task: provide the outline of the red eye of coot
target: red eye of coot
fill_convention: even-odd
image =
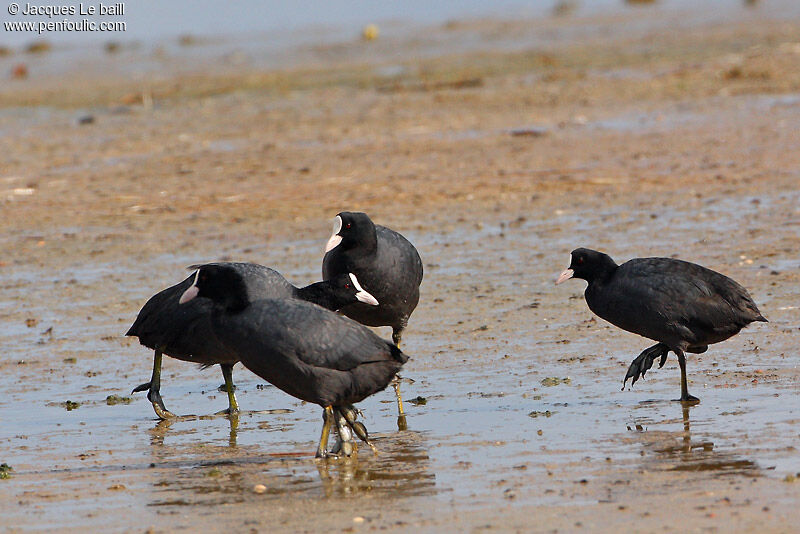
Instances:
[[[350,284],[345,284],[345,288],[348,289],[350,289]]]
[[[345,227],[347,229],[351,228],[351,223],[347,223]]]

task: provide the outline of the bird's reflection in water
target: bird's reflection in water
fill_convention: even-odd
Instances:
[[[216,419],[227,419],[230,425],[229,442],[229,447],[235,447],[239,422],[239,415],[211,416],[205,416],[187,415],[158,420],[154,426],[150,431],[151,439],[151,446],[163,446],[165,437],[171,432],[178,434],[190,434],[195,433],[195,429],[190,429],[176,432],[173,426],[177,423],[196,421],[213,418]]]
[[[165,437],[170,433],[176,436],[183,436],[196,434],[197,430],[197,426],[185,425],[187,426],[181,426],[179,430],[173,426],[177,423],[181,423],[195,421],[214,421],[218,420],[222,421],[227,420],[230,426],[228,441],[228,446],[232,448],[237,447],[237,437],[239,429],[240,417],[244,417],[256,415],[270,415],[291,413],[293,410],[285,409],[274,409],[270,410],[245,411],[232,415],[223,414],[205,415],[187,415],[179,416],[167,419],[158,420],[154,426],[150,431],[152,446],[163,446]],[[259,428],[268,427],[268,423],[264,422],[259,425]],[[283,423],[282,428],[288,425]]]
[[[653,468],[653,457],[646,453],[651,451],[656,454],[655,465],[666,470],[679,471],[714,471],[724,474],[732,473],[758,475],[758,467],[756,463],[742,457],[735,452],[720,451],[715,448],[714,442],[709,439],[692,437],[690,411],[698,406],[685,403],[680,404],[683,430],[679,432],[652,430],[650,428],[679,421],[673,419],[661,421],[640,421],[628,426],[628,430],[635,430],[643,442],[647,467]]]
[[[435,490],[435,474],[430,471],[429,458],[421,436],[413,432],[406,432],[396,435],[391,441],[383,440],[376,443],[380,451],[377,456],[363,446],[355,458],[315,462],[325,496],[349,495],[365,492],[389,492],[399,495],[419,495],[432,494]]]
[[[199,444],[164,445],[164,439],[174,422],[160,421],[151,432],[151,444],[153,448],[153,489],[150,506],[183,506],[232,504],[276,497],[325,498],[363,494],[403,497],[433,494],[436,490],[435,474],[430,470],[430,461],[424,436],[414,432],[391,433],[374,440],[379,450],[378,456],[363,445],[352,458],[328,459],[314,459],[312,449],[271,451],[263,445],[236,448],[237,419],[231,418],[230,447],[223,447]],[[253,489],[258,485],[263,485],[258,494]]]

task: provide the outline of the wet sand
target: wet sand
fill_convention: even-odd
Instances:
[[[792,531],[800,518],[799,381],[796,347],[800,344],[800,153],[797,148],[800,107],[800,21],[758,11],[736,12],[725,23],[656,16],[644,10],[608,18],[561,18],[548,22],[459,21],[393,41],[297,50],[297,65],[273,71],[207,59],[172,72],[169,58],[138,58],[157,72],[143,77],[130,70],[66,73],[56,87],[46,75],[1,85],[0,256],[0,391],[0,460],[14,468],[0,484],[4,526],[10,531],[49,530],[368,531]],[[296,401],[237,366],[233,373],[242,414],[237,421],[204,415],[159,424],[143,395],[129,396],[131,388],[149,378],[153,354],[123,335],[150,294],[185,277],[185,265],[218,258],[254,261],[275,267],[298,285],[316,280],[332,217],[340,210],[363,210],[409,237],[419,248],[426,270],[421,300],[403,340],[412,359],[403,371],[409,430],[397,432],[392,391],[377,394],[360,405],[381,455],[362,449],[356,459],[318,462],[312,458],[320,424],[320,408]],[[680,393],[675,357],[631,388],[620,390],[627,365],[649,342],[593,318],[582,299],[583,282],[552,285],[577,245],[605,250],[620,262],[634,256],[673,255],[721,271],[745,285],[769,321],[688,359],[690,389],[702,402],[688,409],[673,401]],[[165,358],[162,391],[167,407],[180,414],[210,414],[225,407],[221,373]],[[555,28],[550,43],[519,49],[497,45],[546,27]],[[419,52],[415,61],[396,54],[398,44]]]

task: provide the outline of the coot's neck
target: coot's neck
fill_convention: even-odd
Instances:
[[[584,275],[583,278],[588,282],[590,286],[595,285],[603,285],[612,277],[618,268],[617,263],[609,256],[605,254],[600,254],[600,256],[592,266],[592,270]]]
[[[213,299],[215,305],[229,313],[239,313],[250,305],[250,301],[245,284],[240,279],[237,283],[233,284],[228,290],[217,295]]]
[[[366,255],[374,253],[377,248],[377,231],[374,224],[369,224],[368,226],[360,230],[358,235],[346,240],[342,244],[349,255]]]
[[[329,281],[321,281],[298,289],[296,293],[298,298],[305,301],[313,303],[330,310],[336,311],[349,302],[343,302],[341,298],[337,296]]]

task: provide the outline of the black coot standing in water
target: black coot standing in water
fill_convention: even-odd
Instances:
[[[164,419],[175,416],[165,406],[160,394],[160,381],[162,354],[181,360],[209,366],[217,364],[221,366],[229,401],[229,408],[219,413],[233,414],[238,412],[232,379],[232,369],[238,358],[218,341],[211,331],[210,318],[212,303],[207,299],[196,299],[189,305],[179,306],[180,296],[194,283],[194,273],[185,280],[156,294],[147,301],[126,335],[138,337],[142,345],[154,350],[155,354],[151,380],[134,388],[133,393],[148,390],[148,396],[158,417]],[[294,298],[313,302],[334,311],[345,304],[358,301],[370,305],[378,305],[377,301],[361,288],[356,277],[348,274],[300,288],[294,286],[275,270],[260,265],[248,263],[222,263],[213,265],[227,265],[241,275],[249,298]],[[203,266],[191,266],[196,269]]]
[[[385,388],[408,359],[395,345],[382,339],[362,325],[311,303],[293,299],[274,299],[254,300],[250,298],[246,283],[239,272],[226,265],[208,265],[198,269],[193,285],[180,297],[180,303],[191,303],[197,297],[206,297],[213,302],[211,322],[214,334],[248,369],[287,393],[302,400],[323,406],[323,428],[316,457],[328,456],[327,442],[331,427],[335,421],[342,443],[342,452],[346,455],[352,454],[351,431],[372,447],[363,424],[355,421],[355,410],[352,405]]]
[[[333,233],[326,245],[322,268],[323,279],[327,280],[348,272],[354,273],[365,289],[379,301],[379,306],[370,307],[357,303],[343,307],[340,312],[365,325],[374,327],[389,326],[393,329],[392,339],[396,346],[400,344],[402,333],[419,301],[419,287],[423,278],[423,265],[416,248],[402,235],[386,227],[374,224],[364,212],[341,212],[335,217]],[[399,390],[399,385],[396,380],[393,384],[396,394],[400,418],[399,425],[404,428],[402,401]]]
[[[650,369],[655,359],[660,358],[659,367],[664,366],[669,350],[677,355],[681,373],[681,401],[698,402],[697,398],[689,394],[686,373],[685,352],[704,353],[709,345],[726,340],[754,321],[766,322],[746,290],[732,279],[699,265],[671,258],[635,258],[619,266],[607,254],[579,247],[572,252],[570,265],[556,280],[557,285],[572,277],[588,281],[585,298],[590,309],[600,317],[623,329],[657,341],[657,344],[644,350],[631,364],[624,379],[632,378],[634,383]]]

